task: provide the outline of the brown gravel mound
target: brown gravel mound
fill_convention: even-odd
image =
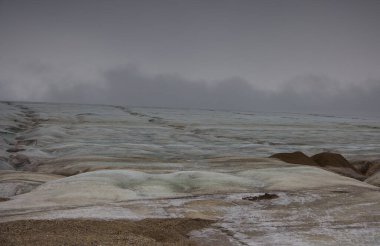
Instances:
[[[16,221],[0,223],[0,245],[6,246],[7,245],[196,245],[185,236],[192,230],[199,230],[212,224],[214,221],[198,219],[176,218],[174,219],[145,219],[140,221],[120,220],[105,221],[101,220],[34,220]]]
[[[362,181],[368,178],[359,170],[352,164],[347,161],[342,155],[334,153],[327,152],[323,152],[310,157],[299,151],[291,153],[280,153],[269,156],[272,158],[276,158],[288,163],[297,164],[316,166],[335,173]]]
[[[318,166],[318,164],[313,160],[309,157],[303,153],[299,151],[291,153],[278,153],[271,156],[269,157],[272,158],[276,158],[280,160],[288,163],[297,164],[310,165],[314,166]]]
[[[322,167],[328,166],[333,167],[342,167],[354,169],[356,171],[357,171],[354,166],[349,163],[342,155],[335,153],[326,152],[322,152],[311,157],[312,160],[317,163]]]

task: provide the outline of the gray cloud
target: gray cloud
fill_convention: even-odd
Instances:
[[[192,108],[210,108],[221,109],[250,110],[254,109],[253,99],[257,100],[260,95],[247,81],[240,78],[233,78],[220,81],[209,84],[204,81],[193,81],[185,79],[177,75],[164,74],[160,75],[149,75],[142,72],[134,66],[127,66],[129,67],[109,70],[104,73],[104,83],[91,86],[83,84],[63,88],[57,85],[52,85],[46,95],[43,99],[50,101],[75,102],[98,103],[143,106],[169,107]]]
[[[380,79],[380,14],[380,0],[359,1],[355,0],[290,0],[284,1],[250,0],[194,0],[190,1],[174,0],[143,0],[135,1],[113,0],[41,0],[35,1],[11,0],[0,0],[0,100],[26,100],[80,102],[149,106],[209,108],[243,110],[346,112],[377,112]],[[121,68],[119,64],[139,64]]]
[[[337,113],[364,115],[368,115],[375,114],[380,115],[380,110],[378,106],[380,103],[380,98],[377,96],[380,95],[380,80],[368,80],[349,85],[342,85],[342,83],[325,76],[308,75],[306,76],[301,76],[289,81],[275,94],[277,103],[285,110],[296,110],[294,111],[309,112],[314,111],[314,112]]]
[[[380,1],[376,0],[317,0],[257,0],[253,1],[247,0],[141,0],[135,1],[113,0],[40,0],[36,1],[4,0],[0,2],[0,79],[11,78],[29,83],[28,69],[14,69],[22,63],[36,63],[51,64],[58,68],[51,77],[51,81],[67,72],[72,77],[72,81],[87,79],[94,80],[97,69],[106,70],[122,64],[139,64],[144,71],[155,74],[177,73],[189,80],[205,80],[210,81],[237,76],[247,79],[252,84],[259,88],[276,89],[286,80],[302,74],[325,74],[347,84],[373,78],[380,78],[380,28]]]
[[[149,75],[142,72],[134,66],[109,70],[104,73],[104,82],[100,85],[92,85],[81,84],[63,88],[55,85],[51,86],[42,99],[50,101],[111,104],[137,106],[174,107],[185,108],[204,108],[249,111],[274,111],[297,112],[312,112],[321,113],[367,115],[375,114],[380,115],[380,96],[380,80],[370,80],[357,84],[341,86],[340,82],[324,76],[311,75],[299,76],[284,83],[282,87],[275,91],[258,89],[245,80],[237,77],[211,83],[205,83],[205,81],[190,81],[175,75],[166,74],[162,75]]]

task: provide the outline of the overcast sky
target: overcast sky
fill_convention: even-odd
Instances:
[[[380,0],[260,0],[149,0],[105,0],[101,1],[91,0],[56,0],[36,1],[0,0],[0,100],[18,100],[80,102],[151,106],[212,108],[242,110],[253,110],[325,112],[380,113]]]

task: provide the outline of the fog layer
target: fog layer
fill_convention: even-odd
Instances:
[[[370,80],[364,81],[359,85],[342,86],[340,82],[324,76],[310,75],[300,76],[286,82],[276,90],[265,90],[256,88],[247,81],[238,77],[207,83],[207,81],[193,81],[185,79],[178,75],[165,74],[159,75],[150,75],[143,72],[135,66],[125,66],[127,67],[108,70],[103,73],[101,82],[90,84],[85,82],[79,83],[47,83],[39,92],[38,88],[26,89],[16,84],[0,83],[0,99],[5,100],[21,100],[63,102],[111,104],[115,105],[190,108],[199,108],[246,111],[276,111],[345,114],[363,115],[379,114],[380,96],[380,80]],[[23,98],[18,95],[18,91],[22,91]]]

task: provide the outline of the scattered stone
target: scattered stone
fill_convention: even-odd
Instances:
[[[245,200],[253,201],[268,200],[275,199],[279,197],[279,196],[275,194],[265,193],[264,195],[254,196],[243,197],[242,199]]]

